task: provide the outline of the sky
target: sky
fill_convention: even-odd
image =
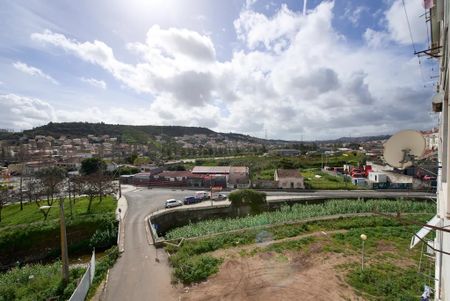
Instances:
[[[431,102],[438,69],[435,62],[425,57],[419,58],[413,53],[428,48],[428,35],[421,0],[393,0],[363,0],[307,1],[305,11],[303,0],[289,1],[259,0],[100,0],[94,1],[0,0],[0,128],[22,130],[52,122],[81,121],[119,124],[203,126],[219,132],[236,132],[269,139],[313,140],[394,133],[402,129],[429,129],[437,125],[436,117],[431,111]]]

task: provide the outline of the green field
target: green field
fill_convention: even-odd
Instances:
[[[20,210],[20,205],[16,204],[5,206],[2,211],[2,219],[0,223],[0,232],[2,227],[24,224],[31,224],[29,223],[44,221],[44,216],[35,203],[25,203],[22,210]],[[88,198],[84,197],[78,198],[74,201],[72,208],[72,216],[71,214],[69,201],[66,199],[64,203],[65,213],[66,219],[75,218],[80,218],[91,215],[109,213],[114,212],[116,205],[115,197],[108,196],[103,198],[101,204],[98,199],[94,199],[90,213],[86,212],[88,204]],[[47,221],[50,221],[59,218],[59,202],[54,200],[53,207],[50,209]],[[41,201],[41,205],[47,205],[46,201]]]
[[[345,180],[344,176],[336,176],[323,172],[318,169],[306,169],[301,171],[304,178],[305,187],[311,189],[324,190],[328,190],[343,189],[348,190],[361,189],[361,187],[352,184],[350,180]]]
[[[380,212],[389,213],[394,213],[398,212],[407,213],[433,213],[436,209],[435,204],[431,202],[418,202],[403,200],[369,200],[365,201],[355,200],[331,200],[321,204],[296,204],[291,207],[287,206],[282,207],[281,210],[261,213],[261,214],[238,218],[207,220],[173,229],[166,234],[166,238],[170,239],[195,237],[246,228],[291,222],[309,218],[343,214]]]

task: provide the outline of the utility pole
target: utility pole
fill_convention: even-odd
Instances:
[[[67,285],[69,278],[69,263],[68,254],[67,243],[66,228],[64,212],[64,196],[60,195],[60,229],[61,249],[62,271],[62,278],[65,285]]]

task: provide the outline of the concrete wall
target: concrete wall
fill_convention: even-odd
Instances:
[[[287,189],[291,188],[304,189],[304,182],[303,178],[282,178],[278,180],[278,187],[280,188]],[[291,187],[291,182],[293,185],[293,187]]]

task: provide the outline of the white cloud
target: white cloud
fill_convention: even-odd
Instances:
[[[102,80],[98,80],[93,78],[87,78],[81,77],[80,80],[91,85],[95,87],[100,88],[105,90],[107,87],[106,83]]]
[[[251,10],[244,10],[240,15],[238,19],[234,21],[234,26],[239,39],[245,42],[250,49],[254,49],[261,45],[270,50],[285,47],[298,30],[305,19],[299,17],[300,15],[288,9],[284,3],[275,16],[271,18],[266,17],[265,15]]]
[[[365,34],[366,44],[349,46],[345,38],[333,28],[334,2],[324,1],[305,16],[290,10],[284,4],[271,18],[245,7],[234,24],[243,49],[234,51],[230,60],[221,62],[216,59],[214,45],[209,37],[186,29],[162,29],[157,26],[150,27],[145,41],[128,44],[127,48],[136,55],[137,64],[130,64],[116,59],[112,48],[100,41],[80,42],[49,31],[32,34],[34,40],[55,46],[86,61],[99,66],[109,72],[125,86],[150,96],[149,106],[140,110],[128,108],[90,109],[79,113],[80,120],[130,123],[135,124],[170,124],[208,126],[221,131],[235,131],[262,136],[267,128],[273,137],[296,139],[303,135],[307,139],[315,139],[349,135],[353,136],[391,132],[401,128],[425,128],[431,126],[433,122],[426,113],[430,108],[425,100],[431,92],[421,88],[419,69],[412,55],[399,53],[395,48],[379,47],[393,39],[393,31],[378,32],[368,28]],[[74,119],[77,115],[58,110],[57,115],[63,120]]]
[[[250,9],[257,1],[258,0],[246,0],[246,1],[245,5],[246,9]]]
[[[12,94],[0,94],[0,128],[28,129],[36,125],[40,125],[56,118],[53,107],[47,102],[38,99]]]
[[[46,74],[41,70],[35,67],[27,65],[28,64],[18,61],[13,64],[14,68],[22,72],[32,76],[36,76],[44,78],[50,81],[54,84],[58,84],[58,83],[55,79],[50,76]]]
[[[347,19],[355,26],[357,25],[361,17],[364,12],[368,11],[368,8],[363,6],[359,6],[355,8],[347,7],[344,12],[344,18]]]
[[[371,46],[379,47],[380,46],[387,46],[390,41],[403,45],[408,45],[412,43],[411,36],[415,44],[420,44],[425,45],[427,41],[427,27],[424,16],[425,11],[422,5],[421,1],[409,1],[395,0],[388,9],[384,12],[384,16],[381,18],[380,22],[384,29],[380,31],[376,31],[368,27],[363,37],[368,41]],[[408,21],[411,31],[411,35],[408,26]],[[407,13],[408,19],[405,17]]]
[[[422,1],[408,1],[396,0],[392,5],[385,15],[387,22],[387,27],[392,39],[397,42],[403,44],[410,44],[411,40],[408,28],[408,22],[405,15],[405,11],[402,3],[405,3],[405,6],[412,32],[413,38],[415,43],[424,43],[427,41],[426,24],[424,15],[425,11],[422,5]]]

